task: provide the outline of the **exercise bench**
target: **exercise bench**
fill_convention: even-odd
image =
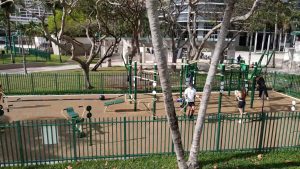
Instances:
[[[115,99],[117,100],[112,100],[104,102],[105,110],[104,108],[104,113],[105,113],[108,107],[112,105],[120,104],[125,102],[125,99]]]
[[[80,118],[79,114],[75,112],[73,107],[69,107],[65,109],[63,109],[62,114],[68,121],[71,125],[72,123],[72,121],[75,120],[76,131],[79,132],[79,135],[78,135],[80,138],[85,137],[85,133],[82,131],[82,127],[81,124],[84,120],[84,118]],[[67,118],[66,116],[63,112],[63,111],[67,111],[66,112],[68,116]]]

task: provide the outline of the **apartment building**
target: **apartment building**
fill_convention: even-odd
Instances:
[[[12,13],[10,17],[11,21],[16,22],[23,23],[27,23],[31,21],[38,22],[40,21],[33,15],[41,16],[45,16],[44,15],[48,16],[53,14],[51,12],[46,10],[43,6],[42,1],[30,0],[24,0],[24,4],[26,8],[26,9],[20,6],[16,6],[16,9],[14,13]]]

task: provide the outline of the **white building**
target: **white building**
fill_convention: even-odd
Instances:
[[[226,6],[224,2],[224,0],[200,0],[197,5],[198,13],[199,13],[196,19],[197,27],[196,26],[197,35],[198,39],[200,39],[208,33],[215,25],[219,24],[222,20],[223,12]],[[188,22],[188,16],[190,8],[187,7],[187,2],[185,2],[184,5],[183,9],[184,9],[180,14],[178,18],[177,22],[185,28]],[[190,21],[190,26],[192,26],[192,21],[194,17],[195,13],[191,12]],[[211,40],[215,39],[216,41],[217,33],[215,33],[211,35]],[[181,5],[180,0],[178,0],[177,5],[179,6]]]
[[[14,22],[25,23],[27,23],[31,21],[38,22],[40,21],[35,17],[34,18],[34,14],[38,16],[48,16],[53,14],[49,11],[45,10],[42,3],[40,1],[34,0],[24,0],[24,5],[25,3],[26,10],[24,9],[20,6],[16,6],[16,8],[15,13],[12,13],[10,17],[10,20]]]

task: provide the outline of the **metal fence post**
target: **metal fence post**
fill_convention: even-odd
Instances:
[[[153,92],[155,91],[155,93],[153,93],[153,98],[152,105],[153,103],[152,113],[153,111],[153,116],[156,116],[156,100],[157,100],[156,96],[156,92],[157,78],[157,66],[155,63],[154,68],[154,75],[153,80],[154,78],[153,87]],[[155,86],[154,84],[155,82]]]
[[[58,93],[58,80],[57,73],[55,73],[55,83],[56,93]]]
[[[134,65],[134,111],[137,111],[137,78],[138,80],[137,75],[137,63],[135,60]]]
[[[276,84],[277,76],[277,72],[274,72],[273,77],[273,85],[272,86],[273,90],[276,90]]]
[[[126,130],[127,132],[126,125],[127,125],[126,122],[127,124],[126,118],[124,115],[123,120],[123,126],[124,132],[123,130],[124,136],[124,159],[127,159],[127,143],[126,138],[127,140],[126,135],[127,135]]]
[[[76,132],[77,128],[76,130],[76,120],[74,119],[72,119],[72,127],[73,141],[73,147],[74,157],[74,161],[77,161],[77,148],[76,137],[77,139],[76,134],[77,136]]]
[[[254,99],[255,93],[256,80],[256,76],[253,76],[252,83],[251,94],[250,103],[250,107],[253,108]]]
[[[218,102],[218,126],[217,133],[216,146],[216,150],[219,151],[220,149],[220,143],[221,127],[221,114],[222,100],[222,96],[224,91],[224,87],[225,83],[224,82],[225,66],[223,63],[221,66],[221,73],[222,71],[221,79],[220,88]]]
[[[30,73],[31,83],[31,91],[33,95],[34,93],[34,82],[33,75],[34,74]]]
[[[7,90],[9,94],[10,92],[10,85],[8,75],[6,72],[6,78]]]
[[[102,72],[100,75],[100,85],[101,93],[104,94],[104,84],[103,79],[104,81],[103,74]]]
[[[230,68],[230,72],[229,83],[228,95],[230,96],[232,88],[232,71]]]
[[[21,165],[23,166],[25,162],[24,159],[23,144],[22,142],[21,125],[20,121],[16,121],[17,131],[17,136],[18,136],[17,138],[19,146],[19,151],[20,155]]]
[[[80,78],[81,80],[80,74],[77,74],[78,84],[78,90],[81,91],[81,83]]]
[[[260,153],[261,152],[263,148],[264,131],[265,127],[266,114],[267,113],[263,112],[261,114],[261,122],[262,122],[260,130],[259,141],[259,145],[258,149]]]
[[[183,83],[184,69],[183,60],[182,58],[182,63],[180,73],[180,91],[179,89],[180,94],[180,98],[183,98],[183,93],[182,95],[183,91]]]

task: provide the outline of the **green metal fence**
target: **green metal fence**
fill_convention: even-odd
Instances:
[[[119,118],[92,119],[91,122],[85,122],[81,125],[83,131],[88,135],[82,138],[78,137],[78,130],[75,129],[81,126],[75,125],[75,121],[57,120],[19,121],[8,124],[1,124],[0,141],[0,166],[19,165],[43,164],[72,161],[90,159],[110,159],[136,157],[159,154],[174,154],[174,149],[167,120],[165,117],[154,120],[150,117],[124,117]],[[243,123],[239,125],[240,116],[233,114],[221,114],[220,123],[218,123],[217,115],[210,115],[206,117],[203,133],[200,142],[200,151],[264,151],[284,149],[296,150],[300,149],[300,112],[280,112],[278,113],[263,113],[253,114],[243,117]],[[188,120],[180,116],[178,119],[184,150],[188,153],[191,145],[196,119]],[[222,132],[216,132],[219,126]]]
[[[30,55],[34,55],[34,56],[38,57],[47,61],[50,61],[51,59],[51,54],[48,52],[47,52],[40,50],[32,48],[30,48],[29,47],[28,52]]]
[[[26,74],[0,74],[0,84],[2,84],[6,94],[55,94],[78,93],[127,93],[129,84],[128,81],[128,76],[127,72],[103,73],[97,73],[91,72],[90,75],[91,83],[94,88],[87,91],[84,87],[84,83],[85,84],[83,75],[80,73],[33,73],[25,75]],[[137,89],[139,93],[145,93],[152,92],[153,88],[152,82],[142,79],[138,79],[137,85],[138,85]],[[174,92],[178,92],[180,88],[180,73],[170,73],[171,85]],[[231,90],[237,89],[238,77],[237,73],[232,73],[232,83],[230,83],[228,78],[225,79],[225,90],[229,89],[229,84],[231,84]],[[205,83],[206,78],[206,74],[198,74],[196,78],[196,87],[198,91],[202,90]],[[218,90],[220,82],[220,76],[216,76],[216,77],[212,85],[214,90]],[[140,76],[146,79],[154,79],[153,74],[144,73],[139,75]],[[158,77],[156,91],[160,92],[161,90],[160,81]]]
[[[2,84],[4,89],[7,94],[58,94],[89,93],[118,93],[123,94],[127,92],[129,84],[128,81],[128,76],[127,72],[115,72],[99,73],[91,72],[90,75],[91,83],[94,88],[88,90],[84,88],[84,76],[80,73],[34,73],[25,75],[23,74],[0,74],[0,84]],[[300,75],[294,75],[278,73],[269,73],[265,75],[266,82],[268,87],[280,92],[300,98]],[[241,83],[245,83],[240,78],[239,72],[225,72],[225,91],[230,89],[232,91],[238,89]],[[137,85],[137,89],[139,93],[145,93],[152,92],[153,88],[152,82],[138,78]],[[180,90],[180,72],[170,73],[171,85],[174,93]],[[197,74],[196,79],[196,87],[197,91],[202,91],[204,86],[207,74]],[[214,91],[219,91],[221,79],[217,74],[212,85]],[[145,79],[154,79],[153,74],[149,73],[145,73],[138,75]],[[160,92],[161,90],[160,81],[158,77],[156,91]],[[249,80],[249,87],[253,83]]]
[[[276,72],[272,74],[272,80],[273,78],[272,86],[274,89],[274,90],[290,95],[295,97],[300,98],[300,75],[288,74],[280,73],[276,73]]]

